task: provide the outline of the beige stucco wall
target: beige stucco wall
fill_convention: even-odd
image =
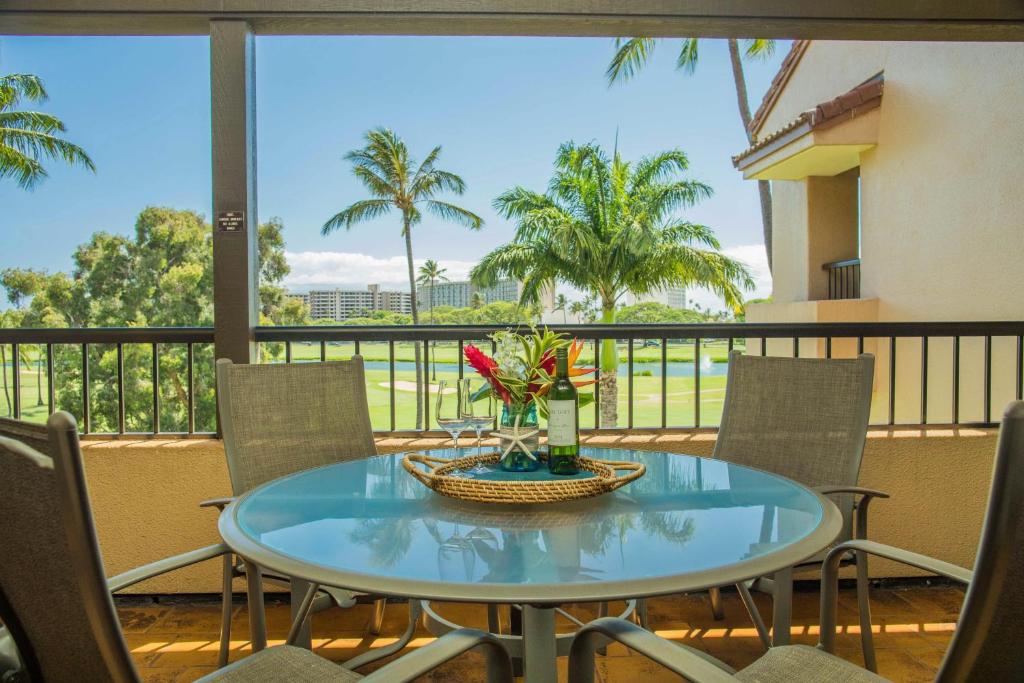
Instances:
[[[86,471],[100,542],[109,575],[135,566],[217,541],[216,512],[196,507],[199,501],[230,492],[221,443],[215,440],[85,442]],[[993,430],[934,431],[879,431],[870,433],[860,483],[893,493],[892,500],[877,503],[872,515],[872,539],[931,554],[961,565],[971,566],[983,516],[995,444]],[[714,433],[640,434],[590,436],[589,443],[709,455],[714,447]],[[141,593],[213,593],[218,591],[218,563],[213,562],[138,585],[134,590]],[[871,568],[874,576],[906,576],[913,572],[877,561]],[[379,444],[382,451],[435,445],[434,440],[412,442],[398,440]]]
[[[878,145],[861,155],[862,296],[879,299],[879,321],[1024,319],[1024,297],[1015,295],[1024,276],[1024,192],[1020,191],[1024,167],[1024,77],[1024,43],[974,44],[812,41],[762,128],[761,136],[778,129],[805,110],[834,97],[884,70],[885,89],[879,114]],[[804,263],[793,263],[807,253],[808,214],[805,181],[774,181],[774,301],[807,301],[809,289]]]

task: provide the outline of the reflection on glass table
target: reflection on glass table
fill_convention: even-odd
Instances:
[[[841,514],[831,502],[808,489],[782,477],[717,460],[655,452],[584,448],[581,455],[598,459],[638,461],[646,465],[646,475],[604,496],[563,503],[528,505],[485,504],[445,498],[424,487],[401,467],[402,453],[331,465],[272,481],[242,496],[220,519],[221,536],[238,554],[265,568],[313,582],[366,592],[430,600],[523,605],[525,671],[537,681],[548,681],[555,654],[554,608],[563,603],[609,601],[690,591],[771,574],[819,552],[833,541],[841,529]],[[472,453],[472,448],[431,451],[435,457],[460,457]]]

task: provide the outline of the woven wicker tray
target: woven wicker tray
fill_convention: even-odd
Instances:
[[[479,463],[497,465],[501,454],[494,452],[452,460],[437,458],[422,454],[407,454],[403,460],[403,467],[419,481],[439,494],[455,498],[480,502],[514,504],[529,504],[567,501],[591,497],[610,492],[642,476],[646,469],[642,463],[597,460],[586,458],[579,458],[579,469],[593,473],[593,477],[543,480],[516,480],[516,473],[508,473],[509,479],[479,479],[451,476],[455,471],[468,470]]]

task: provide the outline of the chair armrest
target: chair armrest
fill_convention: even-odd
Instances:
[[[199,503],[199,507],[203,508],[208,507],[215,507],[221,512],[225,507],[237,499],[234,497],[223,497],[221,498],[216,498],[203,501]]]
[[[821,586],[821,646],[829,653],[833,653],[835,633],[838,593],[838,573],[842,555],[850,551],[861,552],[899,562],[903,564],[925,570],[968,585],[973,577],[973,571],[931,557],[872,541],[858,539],[841,543],[829,551],[823,563]]]
[[[113,593],[145,580],[179,569],[199,563],[231,552],[230,548],[222,543],[219,543],[164,559],[132,569],[108,579],[108,589]]]
[[[706,654],[662,638],[630,622],[619,618],[606,617],[592,621],[579,629],[571,645],[569,661],[569,683],[593,683],[595,651],[609,639],[620,643],[694,683],[733,683],[737,680],[730,668]]]
[[[362,680],[366,683],[392,683],[396,681],[410,681],[426,674],[440,665],[474,648],[481,647],[485,650],[487,661],[488,681],[495,683],[513,683],[513,673],[511,660],[505,649],[493,635],[474,629],[463,628],[452,631],[431,643],[416,650],[366,675]]]
[[[815,491],[824,495],[840,493],[848,493],[861,496],[860,500],[855,502],[856,516],[856,525],[854,531],[855,539],[866,539],[868,527],[868,510],[871,500],[875,498],[888,499],[890,495],[882,491],[856,486],[826,486],[813,487]]]
[[[824,495],[838,493],[850,493],[864,496],[868,498],[880,498],[885,499],[890,498],[890,494],[879,490],[856,486],[835,486],[827,485],[823,486],[813,487],[813,490]]]

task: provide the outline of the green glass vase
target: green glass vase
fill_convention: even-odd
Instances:
[[[526,404],[504,404],[502,411],[499,433],[511,436],[518,430],[518,434],[534,432],[532,436],[524,437],[520,439],[522,445],[516,444],[502,458],[499,464],[502,470],[512,472],[530,472],[538,470],[541,466],[539,446],[539,426],[536,406],[533,402]],[[500,448],[503,453],[510,445],[512,439],[500,439]]]

